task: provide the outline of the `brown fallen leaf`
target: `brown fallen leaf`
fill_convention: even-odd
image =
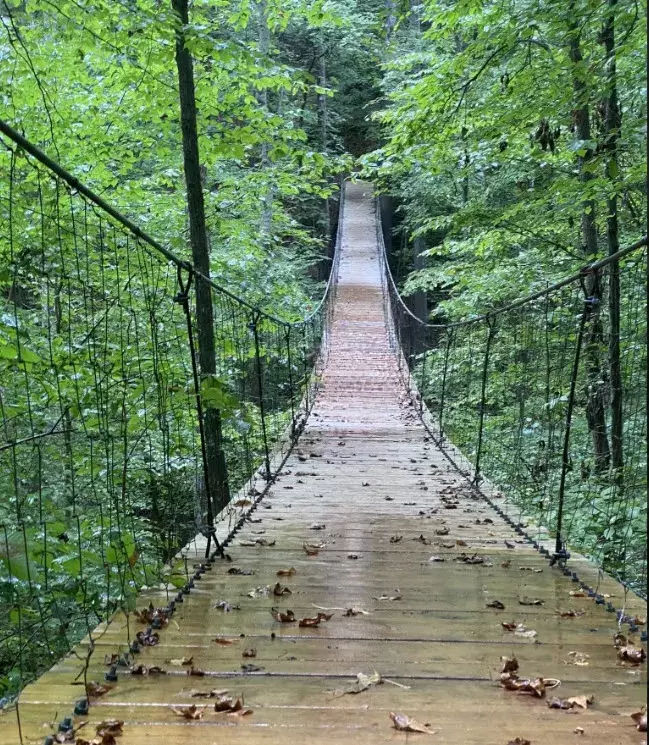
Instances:
[[[548,686],[546,680],[540,677],[534,679],[524,678],[519,678],[514,672],[503,672],[500,677],[500,683],[505,689],[519,692],[520,693],[528,693],[536,697],[543,698],[546,692],[546,687],[554,687],[555,681],[551,681],[553,685]]]
[[[537,568],[529,566],[519,566],[519,570],[522,571],[530,571],[534,573],[542,573],[544,569],[540,568]]]
[[[445,560],[443,557],[435,555],[433,555],[427,560],[430,562],[444,562]]]
[[[257,653],[256,649],[254,648],[248,648],[243,650],[242,655],[243,657],[248,658],[252,658],[256,657]]]
[[[503,561],[500,566],[503,568],[509,568],[511,564],[511,560],[509,559],[504,561]]]
[[[630,715],[636,725],[638,731],[643,732],[647,732],[647,713],[644,707],[641,710]]]
[[[574,733],[580,735],[584,735],[585,733],[585,731],[583,727],[578,727],[575,727],[573,731]]]
[[[255,598],[267,597],[270,593],[271,589],[270,585],[265,586],[259,586],[250,590],[247,594],[248,597]]]
[[[316,556],[319,552],[322,547],[323,546],[303,543],[303,549],[308,556]]]
[[[101,684],[95,681],[91,681],[86,684],[86,693],[88,697],[98,697],[102,696],[113,688],[113,686],[109,684]]]
[[[531,745],[531,741],[525,738],[517,737],[513,740],[511,740],[506,744],[509,745]]]
[[[543,600],[537,598],[533,598],[522,596],[524,597],[519,597],[518,601],[520,605],[531,606],[539,606],[544,604]]]
[[[373,600],[374,599],[378,601],[400,601],[402,598],[399,588],[395,588],[395,595],[391,596],[384,593],[379,596],[373,596]]]
[[[571,597],[573,597],[582,598],[587,596],[586,592],[582,590],[573,590],[568,593]]]
[[[214,711],[220,713],[224,713],[231,715],[245,716],[252,713],[252,709],[245,707],[243,697],[234,698],[227,696],[219,696],[214,706]]]
[[[646,660],[646,651],[642,648],[638,648],[629,643],[618,648],[618,658],[623,661],[636,665],[640,664]]]
[[[565,611],[557,611],[557,614],[562,618],[575,618],[584,615],[586,611],[582,609],[582,610],[569,609]]]
[[[215,643],[219,645],[226,646],[231,645],[237,642],[238,641],[237,639],[219,638],[214,638],[211,640]]]
[[[445,536],[449,534],[451,530],[447,527],[443,527],[435,530],[435,534],[439,536]]]
[[[390,537],[389,542],[392,544],[394,544],[402,541],[403,537],[402,535],[394,535]]]
[[[432,735],[436,732],[432,730],[425,724],[421,724],[414,719],[406,715],[400,713],[390,712],[389,715],[393,723],[395,729],[399,731],[428,734]]]
[[[233,503],[233,506],[238,507],[243,507],[250,506],[254,503],[250,500],[246,499],[239,499]]]
[[[487,603],[486,602],[486,607],[491,608],[499,609],[500,610],[505,610],[505,605],[500,601],[498,600],[494,600]]]
[[[186,671],[187,676],[201,677],[205,676],[205,672],[203,670],[196,668],[192,666],[191,668]]]
[[[515,657],[509,658],[504,656],[500,658],[502,663],[501,673],[511,673],[515,672],[519,669],[519,665],[518,661]]]
[[[296,621],[296,620],[293,610],[287,610],[285,613],[276,608],[271,608],[271,614],[275,620],[284,623],[291,623]]]
[[[228,613],[236,610],[240,610],[240,605],[234,605],[225,600],[221,600],[214,604],[213,608],[223,611],[224,613]]]
[[[282,569],[278,570],[276,574],[281,577],[286,576],[290,577],[296,574],[296,569],[293,567],[291,567],[287,569]]]
[[[570,697],[565,699],[554,697],[547,702],[548,708],[557,709],[569,710],[575,708],[581,708],[586,709],[594,702],[594,696],[579,695],[581,696]]]
[[[123,734],[123,730],[124,720],[109,719],[102,721],[96,725],[96,733],[101,736],[107,735],[120,736]]]
[[[280,597],[284,595],[289,595],[293,592],[286,586],[281,585],[278,581],[273,588],[273,595]]]
[[[205,711],[205,707],[199,707],[193,703],[192,705],[180,707],[171,707],[171,711],[178,716],[188,720],[198,720],[202,719]]]
[[[310,617],[302,618],[299,622],[299,627],[318,627],[321,621],[329,621],[334,614],[330,614],[319,612],[316,617]]]

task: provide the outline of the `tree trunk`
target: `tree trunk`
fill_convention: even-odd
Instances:
[[[328,152],[328,116],[327,97],[325,93],[320,93],[317,100],[318,106],[318,115],[321,137],[321,144],[322,152],[326,155]],[[321,88],[326,88],[327,84],[326,49],[323,36],[321,32],[319,43],[319,53],[320,57],[319,61],[318,84]],[[331,233],[331,219],[329,198],[324,199],[324,228],[328,250],[333,237]]]
[[[185,46],[184,26],[188,25],[188,0],[172,0],[172,7],[179,18],[179,25],[176,32],[176,58],[179,86],[184,166],[193,265],[205,278],[209,278],[210,270],[208,237],[206,228],[199,156],[192,57]],[[209,408],[205,412],[205,431],[209,488],[213,503],[215,516],[228,502],[229,498],[225,460],[222,448],[221,418],[219,409]],[[198,342],[198,355],[201,378],[216,373],[216,360],[214,338],[214,321],[211,288],[208,282],[197,276],[195,280],[196,296],[196,318]]]
[[[269,247],[271,242],[274,189],[269,179],[264,193],[261,220],[261,235],[262,245]],[[266,0],[260,0],[257,7],[259,28],[258,35],[259,51],[264,57],[268,56],[270,49],[270,34],[268,25]],[[265,179],[270,172],[270,163],[269,154],[270,145],[267,141],[261,144],[260,163],[260,168]],[[259,93],[258,100],[264,111],[268,111],[268,91],[264,88]]]
[[[623,474],[623,430],[622,387],[620,353],[620,288],[619,265],[616,261],[610,264],[609,273],[609,355],[611,434],[611,464],[617,481],[621,486]],[[615,183],[619,177],[618,148],[621,120],[617,92],[615,40],[615,16],[617,0],[608,0],[606,18],[602,32],[602,41],[605,47],[606,93],[604,104],[604,146],[607,154],[606,163],[606,172],[609,179]],[[614,255],[619,249],[618,216],[617,196],[612,182],[610,195],[607,200],[607,239],[608,255]]]
[[[587,294],[590,299],[588,322],[585,331],[585,352],[587,372],[586,397],[586,418],[592,440],[595,470],[600,473],[609,467],[610,456],[606,420],[606,381],[600,358],[604,342],[600,305],[602,293],[599,275],[590,274],[587,279]],[[580,182],[585,188],[594,176],[589,167],[594,154],[591,142],[591,133],[587,86],[584,78],[579,26],[574,1],[568,7],[568,51],[572,66],[572,76],[575,105],[573,112],[575,129],[578,139],[585,143],[583,153],[577,156]],[[582,201],[581,232],[584,252],[587,260],[593,261],[597,256],[597,237],[595,207],[594,200],[586,198]]]

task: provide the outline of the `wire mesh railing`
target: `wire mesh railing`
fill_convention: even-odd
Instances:
[[[646,239],[532,296],[479,317],[445,325],[427,323],[413,315],[400,296],[387,261],[380,224],[377,217],[377,236],[386,276],[385,299],[392,344],[399,353],[400,370],[416,404],[434,439],[467,475],[474,487],[488,493],[498,510],[503,492],[507,497],[506,516],[555,562],[564,564],[575,549],[637,592],[644,595],[647,580],[646,507],[647,414],[646,407],[647,360],[646,337]],[[610,275],[619,275],[619,332],[610,322],[618,314],[610,299]]]
[[[170,602],[190,581],[191,571],[178,552],[195,537],[212,561],[246,509],[272,482],[308,416],[327,346],[323,342],[333,291],[337,252],[324,296],[312,314],[300,323],[287,323],[261,311],[211,282],[215,372],[205,376],[197,366],[196,282],[209,282],[80,184],[4,123],[0,125],[0,495],[0,698],[11,696],[116,610],[133,611],[140,588],[164,585]],[[215,456],[219,477],[210,471]],[[219,452],[208,452],[215,441]]]

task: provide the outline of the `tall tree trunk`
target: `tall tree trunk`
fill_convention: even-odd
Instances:
[[[609,360],[611,428],[611,465],[618,483],[622,484],[624,459],[623,454],[623,415],[622,404],[623,398],[620,357],[620,287],[619,264],[615,260],[609,267]],[[615,17],[617,0],[608,0],[606,17],[601,36],[605,49],[606,95],[604,103],[604,146],[607,154],[606,163],[607,177],[614,183],[619,177],[618,149],[621,121],[617,91],[615,40]],[[612,183],[607,203],[607,240],[608,254],[613,255],[619,250],[618,209],[616,192]]]
[[[602,294],[599,275],[592,274],[587,277],[587,292],[592,301],[589,305],[589,315],[584,345],[587,373],[586,396],[586,418],[592,440],[595,469],[599,473],[609,468],[610,454],[606,422],[606,385],[600,357],[604,342],[600,305]],[[568,9],[567,23],[568,31],[568,51],[572,66],[572,76],[575,105],[573,112],[575,129],[578,139],[585,143],[583,154],[577,156],[580,182],[585,189],[594,176],[589,166],[594,154],[591,143],[591,133],[588,91],[583,69],[583,60],[578,22],[579,18],[575,8],[575,2],[570,2]],[[594,200],[586,198],[582,201],[581,230],[584,252],[588,261],[597,258],[597,236],[595,206]]]
[[[172,0],[172,7],[180,20],[176,33],[176,61],[178,73],[183,152],[192,257],[193,265],[204,277],[209,278],[210,270],[209,247],[205,219],[197,130],[195,93],[192,56],[186,48],[184,27],[188,24],[188,0]],[[221,418],[219,409],[208,408],[205,412],[205,431],[209,480],[209,490],[212,496],[215,514],[229,502],[227,477],[222,446]],[[196,277],[196,316],[198,343],[198,354],[201,377],[216,374],[216,361],[214,337],[214,323],[211,286],[200,277]]]
[[[396,7],[395,0],[385,0],[386,20],[385,28],[386,36],[386,43],[390,43],[397,20],[396,15]]]

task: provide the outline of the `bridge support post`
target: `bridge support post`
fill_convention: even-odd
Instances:
[[[266,416],[264,400],[263,379],[263,371],[260,350],[258,327],[259,316],[256,312],[252,318],[250,325],[253,334],[255,350],[255,360],[261,422],[264,451],[264,455],[266,478],[267,483],[271,481],[271,475],[270,456],[267,433],[266,420]]]
[[[479,418],[477,446],[476,447],[476,454],[474,483],[477,487],[481,480],[481,463],[485,408],[486,402],[486,391],[488,375],[488,370],[491,346],[495,333],[495,321],[492,317],[487,316],[486,321],[488,328],[488,332],[483,363],[481,379],[481,392]]]

